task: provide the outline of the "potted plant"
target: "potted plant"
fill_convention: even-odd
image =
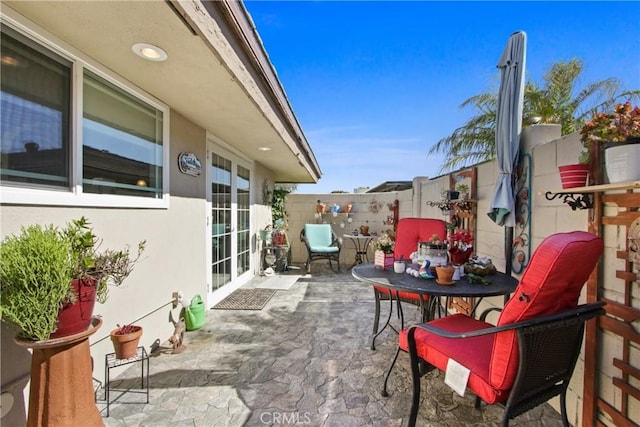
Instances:
[[[452,200],[456,200],[459,198],[460,192],[457,190],[442,190],[441,193],[442,199],[446,201]]]
[[[394,268],[394,255],[393,253],[395,245],[395,241],[393,231],[389,230],[382,233],[373,243],[375,251],[374,254],[374,266],[380,266],[384,271],[388,267]]]
[[[264,243],[265,244],[269,243],[272,241],[273,231],[272,226],[271,224],[267,224],[263,229],[259,230],[259,237]]]
[[[7,325],[18,331],[23,338],[35,340],[46,340],[56,328],[58,313],[63,301],[74,298],[71,290],[72,266],[68,259],[72,245],[52,226],[31,225],[22,229],[20,234],[6,237],[0,246],[0,311],[2,319]]]
[[[19,332],[22,339],[42,340],[70,335],[86,330],[90,324],[95,300],[103,304],[108,298],[108,285],[120,286],[128,276],[144,250],[145,242],[139,242],[137,255],[132,255],[128,247],[122,250],[100,250],[101,241],[94,234],[86,217],[81,217],[60,229],[51,225],[46,226],[34,225],[22,228],[20,234],[6,237],[0,246],[0,265],[1,299],[0,310],[3,320]]]
[[[463,199],[467,199],[469,195],[469,185],[468,185],[464,183],[460,183],[456,184],[455,189],[460,192],[460,197]]]
[[[136,356],[139,341],[143,331],[141,326],[128,324],[128,325],[119,326],[110,332],[110,337],[113,343],[116,359],[128,359]]]
[[[588,151],[593,144],[605,151],[605,166],[608,178],[610,183],[640,180],[640,106],[633,107],[629,101],[622,104],[617,104],[612,113],[595,113],[589,121],[585,122],[580,131],[581,141],[587,151],[582,153],[582,157],[588,159]]]
[[[458,230],[451,234],[449,238],[449,254],[452,265],[461,265],[466,263],[469,259],[472,253],[473,247],[472,243],[473,239],[469,231],[463,230]]]

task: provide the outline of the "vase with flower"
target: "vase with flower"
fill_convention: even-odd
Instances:
[[[449,248],[448,250],[451,264],[456,265],[461,265],[467,263],[472,253],[473,248],[472,241],[473,243],[473,238],[470,232],[466,230],[458,230],[451,234],[449,238]]]
[[[395,244],[393,232],[387,231],[382,233],[373,243],[375,251],[374,254],[374,265],[380,267],[384,270],[389,267],[394,268],[394,256],[393,252]]]

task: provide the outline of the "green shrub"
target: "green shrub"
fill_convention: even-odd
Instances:
[[[55,331],[58,313],[63,301],[74,297],[71,289],[72,273],[70,259],[71,245],[52,225],[48,226],[33,225],[22,229],[20,236],[13,235],[4,239],[0,247],[0,312],[2,320],[12,327],[20,331],[22,336],[45,341]]]

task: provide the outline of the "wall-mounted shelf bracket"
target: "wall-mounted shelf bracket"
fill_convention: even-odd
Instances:
[[[632,182],[627,182],[579,187],[554,191],[549,191],[545,193],[545,198],[550,201],[561,198],[563,202],[570,206],[574,210],[580,209],[581,210],[593,208],[593,194],[597,192],[603,192],[617,190],[629,190],[640,189],[640,181],[630,181]]]
[[[545,198],[550,201],[560,198],[562,202],[570,206],[572,210],[582,210],[589,209],[593,208],[593,194],[589,193],[561,193],[545,192]]]
[[[465,199],[449,200],[445,199],[441,201],[426,201],[427,205],[433,207],[437,207],[443,211],[447,211],[456,210],[464,212],[471,213],[473,208],[472,204],[476,201],[474,200]]]

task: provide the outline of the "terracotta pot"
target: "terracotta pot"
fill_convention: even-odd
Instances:
[[[436,274],[437,276],[436,283],[443,285],[450,285],[454,283],[453,276],[455,272],[455,268],[452,266],[436,266]]]
[[[55,332],[49,338],[59,338],[86,331],[90,325],[95,304],[96,288],[96,279],[86,278],[84,279],[74,279],[71,283],[76,299],[74,303],[66,303],[60,310],[58,314],[57,327]]]
[[[563,189],[567,189],[586,186],[589,173],[589,165],[585,164],[574,164],[572,165],[566,165],[558,167],[560,173],[561,183]]]
[[[115,354],[117,359],[128,359],[134,357],[136,354],[139,341],[142,334],[142,327],[138,326],[132,326],[133,330],[132,332],[123,334],[119,333],[121,328],[114,329],[109,333],[114,347]]]

